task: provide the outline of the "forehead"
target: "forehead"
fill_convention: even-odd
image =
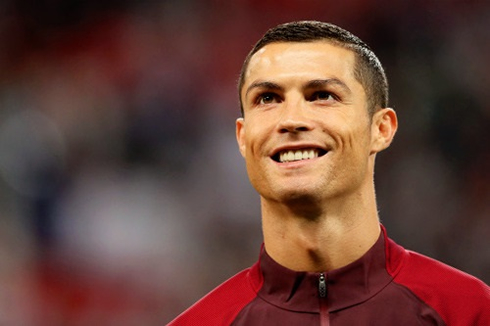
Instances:
[[[353,51],[340,46],[334,45],[327,41],[314,41],[310,42],[284,42],[272,43],[265,46],[252,56],[244,77],[244,86],[252,83],[257,80],[262,79],[268,80],[273,79],[284,79],[293,78],[298,81],[304,78],[311,79],[331,77],[335,77],[341,79],[345,82],[356,83],[354,76],[355,55]]]

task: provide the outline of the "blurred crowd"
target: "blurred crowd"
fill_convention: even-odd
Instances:
[[[313,19],[333,22],[355,33],[368,43],[379,56],[386,69],[391,88],[391,104],[398,112],[401,127],[392,147],[377,158],[376,179],[380,216],[391,237],[406,247],[427,254],[490,282],[490,91],[490,2],[474,0],[412,0],[378,1],[288,0],[178,0],[145,1],[127,0],[2,0],[0,7],[0,283],[0,324],[25,326],[132,325],[163,325],[220,282],[256,261],[261,243],[259,198],[249,183],[235,141],[234,120],[240,115],[236,83],[244,57],[266,29],[289,20]]]

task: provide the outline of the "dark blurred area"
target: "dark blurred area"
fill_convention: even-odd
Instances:
[[[490,282],[490,79],[490,1],[421,1],[349,1],[196,0],[173,1],[3,0],[0,4],[0,325],[44,326],[73,325],[163,325],[212,288],[256,260],[261,245],[259,199],[248,181],[235,141],[234,122],[239,113],[236,83],[243,58],[268,27],[291,20],[312,19],[334,22],[360,36],[376,51],[385,67],[391,84],[391,104],[399,114],[400,128],[393,146],[378,157],[376,179],[380,216],[390,235],[405,247],[427,254]]]

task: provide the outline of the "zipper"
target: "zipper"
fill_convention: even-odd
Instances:
[[[329,316],[327,300],[327,281],[326,277],[324,273],[320,273],[319,277],[318,288],[319,295],[320,313],[320,326],[328,326],[330,325],[329,320]]]
[[[319,277],[319,294],[320,298],[326,298],[327,294],[327,289],[326,278],[324,274],[325,273],[321,273]]]

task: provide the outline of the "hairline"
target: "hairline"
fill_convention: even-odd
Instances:
[[[368,88],[361,75],[362,65],[362,52],[368,56],[370,51],[376,58],[379,61],[375,55],[370,49],[354,43],[343,42],[334,38],[322,37],[318,38],[314,38],[301,40],[294,40],[290,41],[286,40],[281,40],[268,42],[264,42],[264,44],[260,44],[261,40],[257,44],[250,52],[247,56],[242,67],[239,79],[238,87],[239,103],[242,117],[244,117],[244,111],[241,93],[244,86],[246,77],[245,77],[249,67],[250,62],[253,56],[263,48],[270,44],[291,43],[305,43],[324,42],[351,51],[354,55],[353,71],[352,72],[354,77],[361,85],[367,97],[366,103],[366,107],[370,117],[378,110],[382,108],[381,105],[372,103],[373,101],[369,99],[372,94],[368,94]]]

